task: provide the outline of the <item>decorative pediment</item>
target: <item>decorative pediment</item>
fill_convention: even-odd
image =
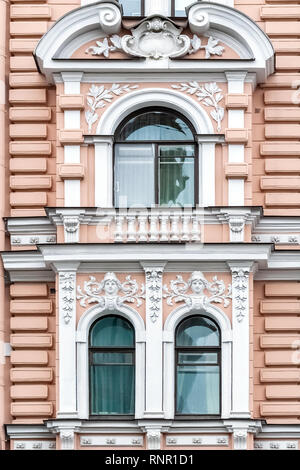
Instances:
[[[172,72],[182,72],[182,58],[192,58],[197,60],[185,61],[184,68],[185,72],[217,72],[230,70],[256,72],[258,82],[263,82],[269,74],[274,71],[274,51],[270,40],[254,21],[234,8],[215,3],[202,1],[191,5],[188,11],[188,20],[184,29],[169,18],[157,14],[148,17],[129,29],[126,22],[122,23],[122,10],[120,4],[114,0],[107,0],[87,5],[71,11],[58,20],[39,42],[34,53],[39,70],[46,76],[49,82],[55,82],[53,74],[60,72],[76,71],[86,74],[119,72],[121,65],[110,60],[110,54],[119,54],[118,58],[122,63],[123,73],[156,72],[170,68],[167,64],[167,60],[172,60]],[[141,60],[127,61],[128,58]],[[105,59],[100,61],[96,58]],[[159,61],[160,67],[156,66]]]
[[[191,37],[185,34],[181,34],[182,28],[177,27],[165,17],[157,16],[151,19],[145,20],[135,29],[131,29],[132,35],[125,35],[122,37],[116,34],[101,40],[96,41],[95,45],[91,45],[84,50],[86,54],[94,56],[109,58],[112,52],[120,51],[130,56],[149,58],[157,60],[164,58],[171,58],[182,57],[188,54],[194,54],[201,50],[205,50],[205,59],[209,59],[212,56],[222,56],[225,49],[225,47],[221,45],[219,40],[211,36],[207,38],[202,39],[195,34]]]

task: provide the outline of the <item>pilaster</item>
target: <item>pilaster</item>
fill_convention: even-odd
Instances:
[[[231,417],[246,418],[250,417],[249,402],[249,394],[250,390],[249,383],[249,373],[250,369],[249,358],[249,343],[250,339],[249,320],[249,276],[253,263],[248,261],[240,262],[228,262],[232,275],[232,315],[233,337],[232,383],[232,404]]]
[[[142,262],[141,264],[145,272],[146,280],[146,372],[146,400],[144,417],[153,418],[163,418],[163,396],[162,343],[162,328],[163,324],[162,317],[162,277],[164,268],[166,263],[158,262]]]
[[[59,343],[58,347],[59,351],[59,377],[58,381],[59,397],[57,416],[60,418],[72,418],[77,416],[76,375],[77,377],[76,364],[76,345],[75,341],[76,323],[76,273],[79,263],[73,262],[60,263],[53,263],[54,268],[58,275],[59,310],[58,314],[59,328],[58,339]]]

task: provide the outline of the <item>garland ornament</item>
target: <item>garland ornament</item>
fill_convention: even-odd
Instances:
[[[224,108],[219,105],[219,103],[223,98],[222,91],[215,82],[207,83],[203,86],[200,86],[198,82],[194,81],[187,83],[180,83],[180,85],[172,85],[172,88],[179,90],[183,92],[187,92],[189,95],[193,95],[197,96],[198,100],[202,102],[205,106],[214,108],[210,113],[211,117],[217,122],[217,130],[221,132],[221,122],[224,117]]]
[[[223,303],[224,307],[228,307],[229,303],[232,298],[232,291],[231,284],[227,285],[227,291],[223,280],[218,280],[216,275],[213,278],[213,282],[208,282],[201,271],[194,271],[191,275],[187,282],[184,281],[181,275],[177,275],[176,280],[172,280],[170,283],[170,291],[166,284],[162,287],[164,292],[163,297],[167,299],[167,304],[171,306],[173,305],[173,300],[175,303],[184,302],[191,309],[201,310],[213,302],[216,303]],[[204,294],[204,289],[211,293],[210,297]],[[187,293],[190,288],[193,293]]]
[[[145,287],[142,283],[140,290],[136,280],[132,280],[131,276],[127,276],[125,282],[121,283],[113,272],[109,272],[105,274],[104,278],[101,282],[97,282],[95,277],[91,276],[89,277],[89,281],[84,281],[83,292],[80,286],[77,287],[77,299],[80,300],[80,304],[83,308],[92,303],[98,303],[101,307],[109,310],[113,310],[119,307],[126,302],[131,303],[136,302],[136,306],[140,307],[142,303],[142,299],[145,299]],[[119,291],[120,291],[126,295],[118,296]]]

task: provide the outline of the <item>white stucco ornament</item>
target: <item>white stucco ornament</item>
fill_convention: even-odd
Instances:
[[[216,55],[221,56],[224,50],[223,46],[219,45],[219,40],[210,36],[206,45],[202,45],[201,40],[195,33],[191,39],[188,35],[181,35],[182,29],[170,20],[163,16],[151,16],[144,20],[135,28],[131,29],[131,35],[126,35],[122,37],[116,34],[112,35],[101,40],[96,41],[96,45],[89,46],[84,53],[88,54],[102,56],[108,58],[111,52],[121,51],[131,56],[154,59],[157,60],[164,58],[175,58],[198,52],[201,48],[205,50],[205,58],[209,59],[211,55]]]
[[[194,271],[186,283],[183,279],[182,276],[178,275],[175,280],[170,281],[170,290],[166,285],[163,287],[164,293],[163,297],[167,299],[167,304],[171,306],[173,305],[173,299],[175,303],[184,302],[191,310],[194,309],[199,310],[204,308],[213,302],[216,303],[223,303],[224,307],[227,307],[232,296],[230,283],[227,287],[227,291],[223,280],[218,280],[216,275],[213,278],[213,282],[208,282],[201,271]],[[207,290],[211,295],[209,296],[204,294],[204,290]],[[189,289],[193,292],[188,293]]]
[[[121,283],[113,272],[109,272],[105,274],[104,278],[101,282],[97,282],[95,277],[91,276],[89,278],[90,280],[84,282],[83,293],[80,286],[77,287],[77,299],[80,300],[80,305],[84,307],[92,303],[98,303],[101,307],[109,310],[113,310],[119,307],[126,302],[131,303],[136,302],[137,307],[141,306],[142,302],[142,299],[145,299],[145,288],[143,283],[139,289],[137,281],[131,279],[131,276],[127,276],[125,282]],[[118,295],[120,290],[124,295]]]

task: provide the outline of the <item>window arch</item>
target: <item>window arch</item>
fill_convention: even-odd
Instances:
[[[198,177],[195,141],[195,131],[192,125],[179,113],[163,108],[156,107],[143,109],[128,116],[118,127],[115,134],[114,183],[114,202],[116,207],[150,207],[157,205],[170,207],[177,206],[181,207],[194,206],[198,201],[196,200]]]
[[[90,382],[90,415],[108,416],[133,415],[135,408],[135,335],[133,326],[125,319],[117,315],[107,315],[97,320],[90,329],[89,346]]]
[[[177,327],[175,338],[175,352],[176,356],[175,367],[175,381],[176,385],[175,402],[175,415],[180,416],[202,415],[203,416],[219,416],[221,412],[221,340],[219,328],[215,322],[206,316],[198,315],[185,318]]]

